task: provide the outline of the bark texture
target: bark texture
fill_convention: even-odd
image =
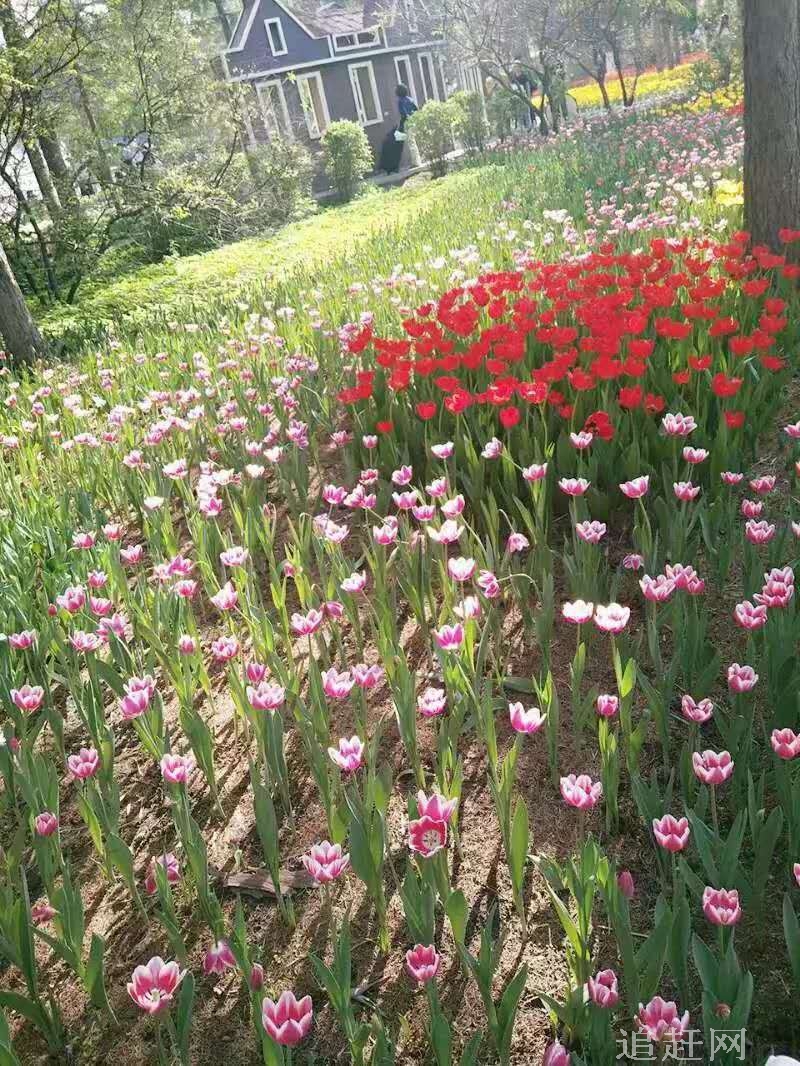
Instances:
[[[777,251],[784,250],[778,235],[780,228],[800,228],[800,0],[744,0],[745,153],[744,158],[745,221],[755,244],[765,244]]]
[[[4,250],[0,244],[0,345],[11,357],[13,365],[17,366],[31,362],[38,356],[44,354],[44,346],[42,338],[31,316],[10,266]]]

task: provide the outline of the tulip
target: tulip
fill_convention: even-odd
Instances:
[[[750,601],[743,601],[735,606],[734,611],[734,618],[737,624],[743,628],[752,631],[763,627],[767,621],[767,607],[763,605],[754,606]]]
[[[583,478],[561,478],[558,482],[559,488],[566,494],[575,497],[584,495],[590,486],[590,482]]]
[[[482,458],[493,460],[494,459],[499,458],[503,450],[503,444],[494,436],[484,447],[481,453]]]
[[[274,711],[281,707],[285,699],[285,689],[280,685],[262,681],[256,687],[248,686],[246,692],[249,704],[256,710],[267,710]]]
[[[232,583],[229,580],[215,595],[211,597],[211,601],[218,610],[225,612],[232,610],[238,605],[238,595]]]
[[[710,716],[714,713],[714,704],[708,699],[701,699],[700,702],[695,702],[690,695],[681,696],[681,712],[688,722],[693,722],[701,725],[709,720]]]
[[[464,636],[464,630],[462,625],[459,623],[453,626],[445,625],[433,631],[433,635],[439,648],[445,651],[454,651],[458,649],[463,642]]]
[[[34,904],[31,907],[31,918],[34,925],[38,926],[48,922],[58,913],[56,909],[52,907],[47,901]]]
[[[774,490],[777,478],[773,475],[763,475],[752,479],[749,483],[750,487],[756,492],[761,495],[766,495]]]
[[[323,690],[329,698],[341,699],[347,697],[355,684],[354,680],[349,672],[345,671],[340,673],[333,667],[322,673]]]
[[[509,553],[513,553],[525,550],[530,547],[530,542],[524,534],[517,532],[512,532],[507,539],[506,548]]]
[[[529,482],[536,482],[542,480],[546,477],[547,473],[548,463],[542,464],[533,464],[523,469],[522,473],[525,480]]]
[[[420,984],[425,984],[436,976],[440,966],[441,958],[433,946],[418,944],[406,953],[406,968],[411,977]]]
[[[539,731],[545,723],[545,717],[538,707],[532,706],[526,709],[521,702],[509,703],[509,714],[511,727],[518,733],[532,734]]]
[[[658,575],[655,579],[648,575],[644,575],[640,582],[641,589],[646,599],[651,602],[662,603],[670,599],[676,589],[675,582],[665,575]]]
[[[310,852],[302,856],[302,862],[307,872],[317,884],[327,884],[339,877],[349,867],[350,859],[348,854],[343,854],[340,846],[323,840],[321,844],[312,846]]]
[[[382,667],[378,665],[367,666],[367,664],[361,663],[354,666],[352,672],[353,679],[357,685],[363,689],[372,689],[379,685],[383,679],[384,675],[384,671]]]
[[[571,1056],[566,1047],[556,1040],[546,1048],[542,1062],[542,1066],[570,1066],[571,1062]]]
[[[613,635],[621,633],[627,625],[630,618],[630,608],[614,603],[607,605],[599,605],[595,606],[594,621],[598,629]]]
[[[195,766],[195,757],[191,754],[183,756],[177,754],[167,753],[160,759],[160,764],[163,780],[169,784],[184,785],[188,782],[189,777]]]
[[[774,538],[776,530],[775,525],[762,520],[757,521],[750,519],[745,524],[745,536],[752,544],[761,545],[768,543]]]
[[[448,559],[447,567],[449,576],[454,580],[458,582],[464,582],[469,580],[474,574],[476,567],[475,560],[462,557]]]
[[[590,776],[585,774],[577,775],[571,774],[560,779],[560,789],[562,797],[567,804],[581,811],[591,810],[602,798],[602,782],[593,782]]]
[[[690,834],[688,819],[684,817],[677,819],[668,814],[659,819],[653,819],[652,825],[656,841],[663,848],[673,853],[683,850],[688,842]]]
[[[248,984],[252,991],[258,992],[262,989],[265,981],[265,976],[263,966],[259,963],[254,963],[251,968]]]
[[[180,867],[178,858],[171,851],[166,853],[150,858],[144,882],[145,889],[148,895],[154,895],[157,890],[156,865],[161,866],[164,870],[168,884],[176,884],[180,879]]]
[[[205,953],[202,964],[203,972],[206,976],[213,974],[223,974],[225,970],[236,966],[236,960],[228,944],[224,939],[214,943]]]
[[[48,837],[54,834],[57,830],[59,826],[59,819],[53,812],[45,811],[35,817],[34,825],[37,835],[44,837]]]
[[[640,475],[634,479],[621,483],[619,487],[625,496],[632,499],[637,499],[646,495],[649,490],[649,475]]]
[[[140,1008],[151,1015],[158,1015],[169,1009],[178,986],[187,972],[181,971],[175,961],[166,963],[161,957],[156,956],[145,966],[137,966],[132,975],[132,981],[128,983],[127,989],[131,997]]]
[[[349,738],[340,738],[338,748],[328,747],[328,755],[339,768],[349,774],[356,772],[362,766],[364,748],[364,744],[356,734]]]
[[[707,885],[704,890],[702,903],[703,911],[707,919],[714,924],[721,926],[729,926],[737,924],[741,917],[741,909],[737,890],[716,889]]]
[[[692,756],[692,762],[694,773],[701,782],[710,786],[716,786],[722,784],[730,778],[734,770],[734,763],[729,752],[723,751],[717,753],[710,750],[702,752],[694,752]]]
[[[429,817],[424,816],[417,820],[409,821],[409,846],[410,850],[428,859],[447,846],[447,822]]]
[[[594,614],[594,604],[581,600],[564,603],[562,607],[562,615],[566,621],[579,625],[584,624],[590,621]]]
[[[729,486],[734,486],[738,484],[743,480],[744,476],[741,472],[723,471],[720,476],[723,483]]]
[[[579,538],[585,542],[593,545],[597,545],[605,534],[607,529],[606,524],[598,521],[584,521],[576,524],[575,529]]]
[[[615,971],[607,968],[588,980],[588,986],[589,996],[592,1002],[599,1007],[609,1009],[615,1007],[619,1001],[618,981]]]
[[[639,1030],[650,1040],[656,1043],[675,1043],[683,1040],[688,1030],[690,1018],[688,1010],[680,1017],[674,1001],[665,1001],[659,996],[654,996],[646,1006],[640,1004],[637,1018]]]
[[[308,1034],[311,1028],[313,1017],[313,1007],[311,997],[307,995],[298,1001],[291,991],[284,991],[276,1003],[272,999],[266,998],[262,1004],[262,1024],[267,1034],[279,1045],[293,1047],[300,1043]]]
[[[800,888],[800,863],[797,862],[793,864],[793,872],[796,882]]]
[[[465,497],[460,493],[451,499],[441,504],[441,509],[445,517],[452,520],[463,513],[465,506]]]
[[[785,760],[790,760],[795,758],[800,752],[800,736],[788,727],[783,729],[774,729],[771,734],[771,745],[775,753],[781,758]]]
[[[602,694],[597,697],[596,706],[596,710],[598,715],[605,718],[612,718],[618,713],[619,707],[619,700],[617,696],[608,694]]]
[[[628,900],[634,899],[635,891],[635,883],[632,875],[629,870],[622,870],[617,877],[617,884],[623,896]]]
[[[644,559],[639,553],[634,553],[624,556],[622,563],[624,569],[638,571],[644,567]]]
[[[423,790],[417,792],[417,807],[420,818],[428,817],[434,820],[449,823],[458,803],[458,799],[447,799],[438,793],[434,793],[428,798]]]
[[[487,599],[493,599],[498,598],[501,594],[501,589],[498,581],[495,575],[491,571],[481,570],[477,579],[476,583],[483,594]]]
[[[367,578],[364,572],[359,573],[355,572],[341,582],[341,587],[342,591],[352,594],[356,594],[364,591],[367,583]]]
[[[56,597],[56,604],[70,614],[74,614],[80,611],[84,607],[86,600],[86,595],[85,591],[81,586],[65,588],[64,593]]]
[[[44,689],[40,686],[32,686],[25,684],[19,689],[14,688],[10,690],[11,699],[17,708],[29,714],[35,712],[42,704],[44,697]]]
[[[753,689],[760,678],[750,666],[734,663],[729,666],[727,673],[727,677],[729,689],[733,692],[739,694],[747,692]]]
[[[435,717],[442,714],[446,708],[446,695],[444,690],[432,687],[427,687],[417,699],[417,708],[421,715],[426,718]]]
[[[696,486],[689,482],[675,482],[673,485],[674,494],[679,501],[684,502],[688,502],[697,498],[701,490],[700,486]]]
[[[434,457],[441,460],[445,460],[451,457],[454,452],[454,442],[446,442],[441,444],[432,445],[430,449],[431,452]]]
[[[68,756],[67,761],[68,768],[73,777],[79,780],[85,780],[97,773],[100,763],[99,753],[93,748],[81,748],[78,753]]]
[[[667,413],[662,420],[662,425],[667,435],[685,437],[695,430],[697,426],[693,416],[689,415]]]
[[[36,643],[38,633],[34,630],[25,630],[20,632],[8,635],[8,641],[12,649],[23,651],[29,649]]]

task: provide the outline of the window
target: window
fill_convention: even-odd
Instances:
[[[398,84],[403,84],[407,87],[412,98],[416,101],[416,90],[410,60],[406,54],[402,56],[396,56],[394,60],[397,80]]]
[[[430,53],[420,53],[418,57],[421,77],[422,90],[425,100],[439,99],[439,94],[434,71],[434,67],[432,57]]]
[[[370,47],[379,44],[379,34],[377,29],[370,29],[362,31],[344,34],[339,34],[334,36],[334,47],[336,51],[342,51],[364,47]]]
[[[269,137],[287,137],[291,135],[291,125],[283,87],[278,80],[256,83],[256,90],[266,131]]]
[[[296,81],[308,133],[312,139],[319,139],[325,131],[330,121],[322,80],[319,71],[305,74],[298,75]]]
[[[265,19],[265,27],[271,51],[273,56],[281,56],[286,54],[288,50],[286,44],[281,22],[280,18]]]
[[[351,64],[348,69],[357,113],[359,122],[364,126],[382,122],[382,116],[373,67],[371,62]]]

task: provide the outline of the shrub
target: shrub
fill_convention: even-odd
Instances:
[[[447,168],[446,154],[454,149],[454,110],[449,100],[447,103],[431,100],[411,116],[407,128],[414,140],[422,157],[430,164],[431,174],[435,177],[443,176]]]
[[[365,176],[373,167],[374,161],[370,145],[362,127],[353,121],[342,120],[331,123],[323,135],[322,142],[325,171],[335,192],[344,201],[351,200],[358,190]]]
[[[524,128],[526,121],[529,117],[529,110],[524,100],[518,95],[510,92],[501,86],[496,86],[486,100],[486,108],[488,120],[491,130],[502,139],[509,137],[516,129]]]
[[[489,130],[483,97],[477,91],[462,91],[453,95],[449,102],[453,111],[454,129],[456,137],[468,152],[484,152],[489,134]]]

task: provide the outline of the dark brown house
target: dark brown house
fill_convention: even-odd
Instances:
[[[382,140],[398,120],[395,86],[403,81],[420,107],[430,99],[444,100],[454,89],[470,82],[464,71],[448,71],[442,35],[423,0],[367,0],[358,9],[335,2],[322,3],[312,14],[285,5],[281,0],[247,0],[223,57],[227,80],[252,85],[255,98],[248,133],[255,142],[278,136],[295,138],[315,147],[330,122],[343,118],[361,123],[377,156]]]

